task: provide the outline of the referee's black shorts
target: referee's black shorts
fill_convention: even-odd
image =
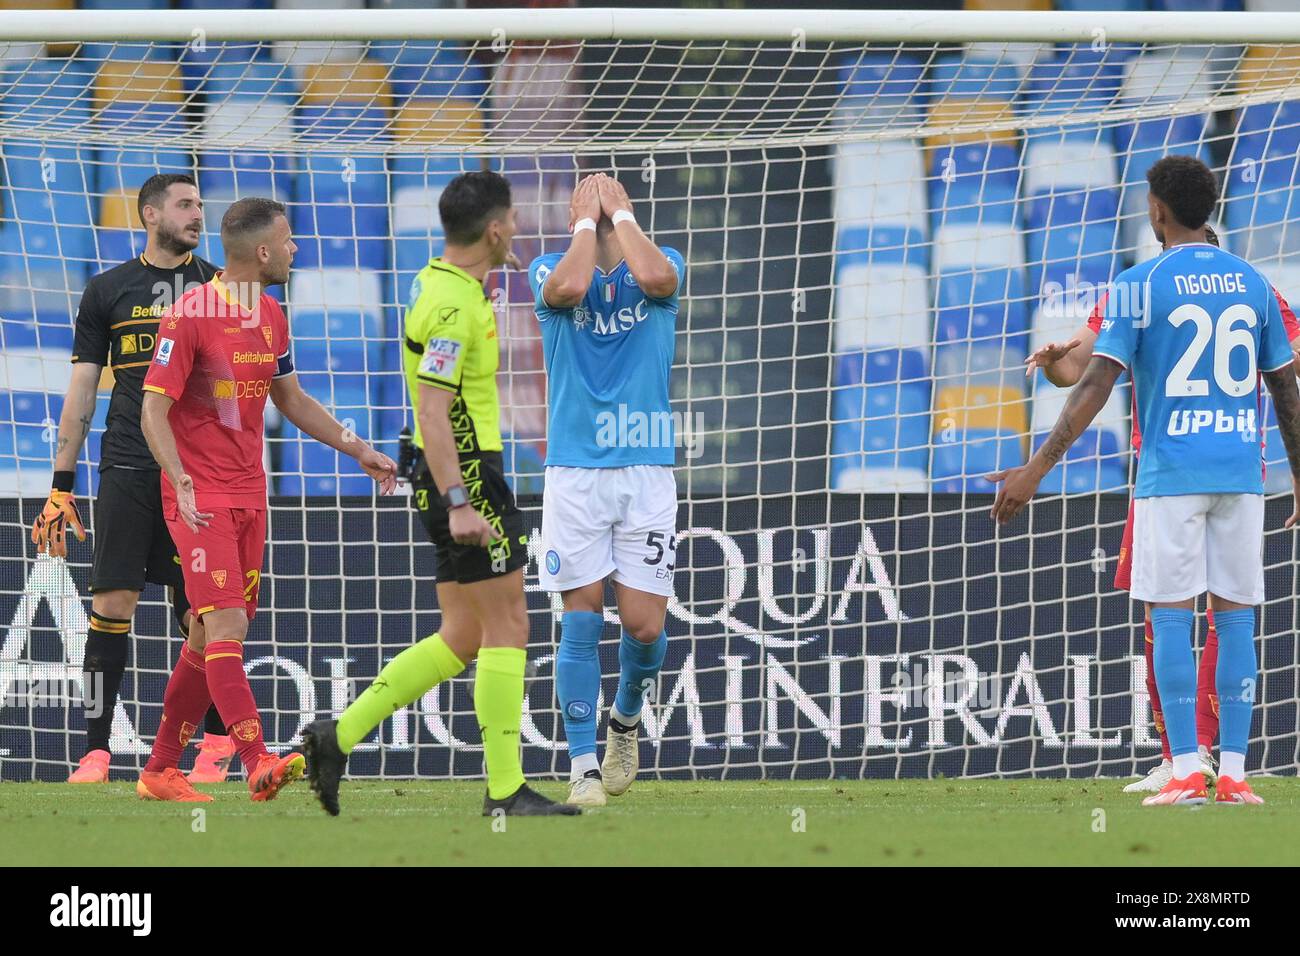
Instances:
[[[176,587],[183,593],[183,575],[175,547],[163,517],[160,486],[161,471],[111,467],[101,471],[99,493],[94,502],[93,555],[90,589],[92,593],[115,590],[143,591],[147,582]]]
[[[470,503],[502,537],[488,548],[458,544],[451,538],[448,513],[421,452],[412,478],[413,501],[420,519],[437,551],[436,576],[439,581],[469,584],[508,574],[526,565],[528,537],[522,513],[518,508],[504,473],[503,460],[500,452],[479,452],[472,456],[461,456],[460,464],[463,483],[470,497]]]

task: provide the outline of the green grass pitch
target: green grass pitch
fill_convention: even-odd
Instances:
[[[0,783],[0,863],[38,865],[460,865],[475,864],[602,865],[780,864],[959,865],[1039,864],[1058,865],[1260,865],[1292,863],[1300,832],[1300,780],[1279,778],[1252,781],[1268,805],[1257,807],[1145,808],[1115,780],[997,780],[753,782],[640,782],[627,794],[580,818],[506,819],[504,833],[481,815],[481,782],[344,782],[340,818],[325,817],[304,782],[287,790],[272,804],[252,804],[242,783],[203,788],[217,799],[201,806],[138,801],[131,783],[85,786]],[[558,798],[564,785],[545,781],[537,788]]]

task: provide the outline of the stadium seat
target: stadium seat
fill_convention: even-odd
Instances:
[[[948,378],[962,369],[983,376],[1002,370],[1016,370],[1027,353],[1029,322],[1023,275],[1020,269],[992,269],[976,271],[942,273],[938,279],[935,333],[935,368],[937,377]]]
[[[928,348],[931,338],[928,285],[925,268],[917,265],[869,265],[846,265],[837,270],[833,334],[835,351],[842,352],[871,348]]]
[[[271,9],[274,4],[269,0],[177,0],[177,6],[182,9]]]
[[[1192,101],[1212,95],[1216,84],[1214,74],[1207,71],[1204,59],[1181,50],[1160,50],[1141,54],[1127,62],[1121,90],[1121,100],[1127,103],[1146,105],[1159,102]]]
[[[1024,464],[1023,438],[1014,432],[985,429],[970,429],[935,437],[931,459],[932,490],[936,492],[950,492],[993,493],[997,488],[983,477],[988,473]]]
[[[935,232],[944,225],[1002,224],[1009,225],[1015,222],[1020,176],[1017,148],[1004,143],[966,142],[942,147],[927,157],[927,167],[933,171],[927,182]]]
[[[1037,489],[1039,494],[1069,494],[1127,490],[1128,484],[1127,457],[1121,455],[1114,434],[1088,428],[1068,449],[1063,459],[1044,478]],[[1032,450],[1037,450],[1046,439],[1046,435],[1035,435]]]
[[[1023,268],[1025,261],[1022,234],[1013,225],[993,224],[945,225],[936,231],[934,243],[934,263],[936,271],[941,275],[947,272],[984,268],[1000,269],[1004,272]]]
[[[1037,60],[1030,68],[1018,104],[1020,112],[1032,117],[1082,111],[1093,112],[1103,110],[1119,93],[1123,68],[1122,61],[1107,51],[1094,51],[1088,46],[1076,45],[1059,47],[1051,56]],[[1100,131],[1092,125],[1093,138]]]
[[[1063,141],[1059,138],[1042,138],[1026,144],[1023,188],[1025,196],[1034,197],[1045,193],[1073,190],[1102,190],[1120,184],[1115,148],[1108,142]]]
[[[1265,427],[1264,444],[1265,478],[1265,492],[1269,494],[1291,492],[1293,485],[1291,472],[1286,451],[1277,422],[1276,411],[1270,396],[1266,395],[1263,400]]]
[[[923,160],[920,148],[913,141],[869,142],[838,144],[833,157],[832,176],[835,220],[840,227],[898,226],[917,231],[924,237],[928,232],[929,224]]]
[[[904,52],[881,53],[866,49],[848,56],[840,67],[840,81],[844,87],[836,112],[845,125],[885,125],[901,116],[913,116],[926,102],[923,80],[926,69],[920,57]]]
[[[1019,141],[1019,133],[1013,128],[984,130],[980,128],[994,124],[1012,122],[1016,116],[1010,99],[994,98],[981,99],[968,96],[950,96],[931,105],[928,117],[931,124],[975,127],[968,132],[938,134],[925,138],[924,145],[931,155],[947,147],[967,143],[996,143],[1016,147]],[[1005,95],[1009,97],[1015,91],[1013,86]],[[932,169],[931,174],[938,172]]]
[[[170,9],[171,3],[167,0],[80,0],[79,5],[81,9],[98,10],[155,10]]]
[[[1129,446],[1130,425],[1129,416],[1131,397],[1131,386],[1126,376],[1113,390],[1106,404],[1093,422],[1091,430],[1108,433],[1113,437],[1117,448],[1127,450]],[[1069,388],[1057,388],[1048,381],[1040,370],[1035,374],[1030,429],[1037,436],[1042,437],[1049,433],[1055,425],[1069,395]]]
[[[427,101],[463,101],[473,109],[482,110],[488,91],[488,75],[484,67],[468,56],[469,50],[463,45],[433,41],[384,41],[370,44],[369,55],[377,61],[390,65],[389,76],[394,97],[399,101],[415,99]]]
[[[1300,216],[1300,199],[1296,199],[1300,168],[1295,155],[1271,150],[1264,162],[1253,167],[1237,165],[1226,179],[1225,198],[1228,247],[1234,252],[1256,263],[1300,255],[1300,230],[1293,225]]]
[[[968,106],[974,100],[991,100],[1010,101],[1020,87],[1020,76],[1017,68],[1001,59],[986,59],[969,56],[964,52],[938,54],[930,67],[927,86],[936,103],[936,108],[942,107],[947,98],[964,100]]]
[[[920,231],[906,227],[881,223],[877,225],[841,227],[837,230],[836,247],[836,268],[860,265],[905,265],[925,268],[928,264],[929,245]]]
[[[940,388],[936,393],[934,403],[933,430],[936,435],[954,431],[987,430],[1025,434],[1029,429],[1023,393],[1019,389],[977,385]]]

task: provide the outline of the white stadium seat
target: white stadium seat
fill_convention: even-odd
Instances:
[[[1026,263],[1022,232],[1013,225],[988,223],[968,225],[943,225],[936,230],[933,249],[935,274],[976,267],[1020,268]]]
[[[930,299],[925,268],[914,265],[853,264],[839,269],[835,288],[834,349],[839,352],[875,348],[913,348],[928,349],[931,339]]]
[[[922,150],[914,141],[849,143],[837,145],[832,162],[832,174],[835,221],[842,226],[866,225],[870,226],[899,225],[919,230],[924,235],[928,235],[929,215]]]

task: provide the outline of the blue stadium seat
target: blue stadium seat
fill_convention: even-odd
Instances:
[[[81,45],[78,52],[79,58],[97,64],[109,60],[126,61],[174,61],[184,48],[184,44],[176,43],[89,42]]]
[[[155,10],[170,9],[171,5],[170,0],[80,0],[79,6],[83,9],[96,10]]]
[[[950,96],[1002,100],[1009,100],[1014,97],[1020,85],[1020,77],[1013,64],[968,57],[961,53],[946,53],[939,56],[931,66],[927,86],[930,96],[936,101]]]
[[[853,113],[869,113],[887,117],[905,110],[923,107],[927,98],[923,84],[925,67],[920,57],[909,53],[886,53],[867,50],[847,56],[839,68],[839,79],[843,86],[843,93],[839,105],[841,111]]]
[[[987,429],[973,429],[957,432],[952,441],[936,438],[931,459],[931,474],[935,492],[953,492],[992,493],[997,489],[982,477],[987,473],[1024,464],[1024,455],[1021,437],[1012,432]]]
[[[231,201],[238,197],[252,195],[269,197],[285,203],[293,201],[292,186],[296,168],[292,156],[242,151],[237,153],[213,152],[200,154],[198,184],[206,205],[210,197],[229,196]]]
[[[236,47],[231,61],[226,63],[225,56],[205,73],[202,89],[210,103],[230,97],[240,97],[262,102],[272,101],[291,106],[296,103],[299,83],[290,65],[260,59],[251,63],[242,62],[242,48]]]
[[[544,456],[537,439],[518,439],[511,436],[503,436],[503,463],[513,492],[516,496],[530,494],[541,494],[543,490]]]
[[[182,9],[269,9],[274,7],[274,0],[178,0],[177,6]]]
[[[910,265],[928,268],[929,254],[929,245],[920,231],[903,227],[886,225],[877,227],[859,226],[839,229],[837,233],[836,260],[838,267],[869,263],[875,265]]]
[[[1093,428],[1085,431],[1066,453],[1063,461],[1052,469],[1039,485],[1039,494],[1078,493],[1121,490],[1127,487],[1128,479],[1126,464],[1120,456],[1117,438],[1113,432]],[[1036,452],[1046,439],[1046,435],[1034,435],[1033,448]]]
[[[146,237],[144,231],[138,231],[119,229],[100,228],[95,231],[99,261],[107,268],[113,265],[133,258],[143,252],[146,242]]]
[[[1290,154],[1300,153],[1300,100],[1289,100],[1278,103],[1257,104],[1245,107],[1238,112],[1238,121],[1232,159],[1234,165],[1246,158],[1262,159],[1272,146]]]
[[[1277,421],[1276,413],[1271,397],[1266,395],[1263,400],[1264,408],[1265,432],[1264,438],[1265,448],[1264,454],[1265,464],[1265,491],[1270,494],[1290,492],[1292,488],[1292,479],[1286,450],[1282,440]]]
[[[279,494],[300,495],[367,495],[373,493],[376,486],[372,480],[359,470],[354,460],[310,438],[300,437],[295,429],[289,427],[284,429],[294,437],[284,437],[280,442],[280,474],[277,482]],[[336,415],[341,419],[348,419],[356,423],[356,433],[363,438],[369,438],[369,427],[366,422],[365,409],[335,409]]]
[[[433,100],[459,99],[481,104],[488,92],[488,77],[485,68],[466,55],[468,51],[463,45],[449,44],[445,46],[439,41],[383,41],[370,44],[370,57],[393,65],[389,77],[393,94],[399,101],[415,97]]]
[[[836,468],[892,469],[925,469],[930,418],[930,382],[925,373],[925,355],[916,349],[887,350],[837,354],[833,400],[832,451]]]
[[[66,129],[89,120],[91,107],[89,89],[95,74],[96,66],[83,60],[58,57],[47,57],[8,65],[0,75],[0,115],[10,119],[21,114],[25,125],[47,124],[50,129]]]
[[[2,316],[0,320],[0,347],[7,353],[12,350],[37,348],[39,344],[37,325],[35,321],[28,319],[20,319],[9,316]]]
[[[388,266],[388,204],[353,204],[318,201],[314,204],[297,203],[290,209],[290,221],[299,249],[295,264],[305,268],[338,266],[384,271]]]
[[[1088,12],[1096,12],[1115,11],[1142,12],[1148,9],[1147,0],[1056,0],[1056,8],[1063,11]]]
[[[222,67],[231,67],[229,75],[233,75],[236,70],[249,69],[251,64],[268,62],[270,57],[270,45],[241,41],[208,41],[202,49],[196,49],[194,44],[188,44],[181,53],[179,58],[186,90],[192,93],[204,88],[207,81]],[[207,92],[210,102],[214,102],[214,90],[208,87]],[[238,83],[237,78],[225,81]]]
[[[37,314],[35,326],[37,340],[36,345],[42,350],[67,352],[70,356],[74,343],[74,323],[72,318],[64,313]]]
[[[1234,253],[1255,261],[1300,255],[1300,231],[1292,227],[1300,215],[1300,196],[1297,191],[1300,180],[1300,165],[1295,156],[1271,148],[1265,161],[1252,167],[1237,165],[1231,170],[1225,190],[1225,223],[1229,232],[1230,247]]]
[[[0,143],[5,184],[4,207],[8,216],[21,221],[50,223],[65,227],[89,227],[94,221],[93,197],[96,187],[91,153],[76,148],[9,138]]]
[[[1014,350],[1023,352],[1028,343],[1029,316],[1023,273],[1018,269],[982,269],[943,273],[938,277],[936,295],[938,307],[936,318],[936,343],[969,342],[989,342],[1006,339],[1006,344]]]
[[[1098,111],[1105,108],[1119,93],[1122,80],[1122,63],[1113,56],[1099,55],[1086,46],[1068,46],[1056,49],[1051,57],[1037,60],[1030,68],[1018,106],[1021,111],[1038,116],[1075,111]]]
[[[934,151],[931,158],[934,175],[927,181],[934,231],[942,224],[983,223],[1014,223],[1020,174],[1018,154],[1015,147],[1002,143],[968,143],[949,145]]]
[[[135,149],[96,149],[94,162],[98,171],[98,190],[103,195],[121,191],[136,192],[145,180],[160,171],[176,172],[192,174],[194,170],[194,157],[190,153],[160,148],[139,150]]]
[[[296,124],[299,137],[306,142],[327,140],[333,142],[343,139],[370,139],[385,135],[388,129],[388,111],[359,102],[342,102],[329,105],[299,105],[296,111]],[[377,157],[382,167],[383,157]]]

